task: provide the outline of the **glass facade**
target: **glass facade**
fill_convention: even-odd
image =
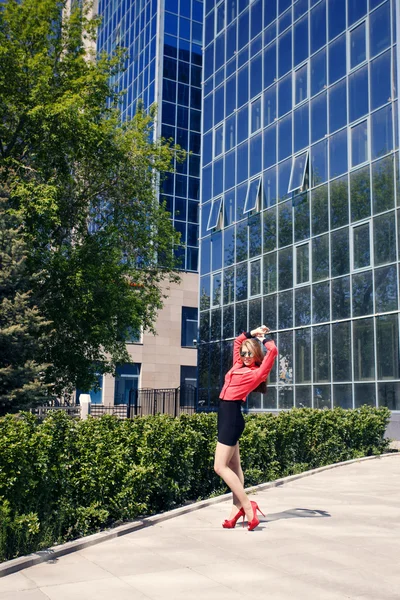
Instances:
[[[199,384],[199,406],[215,407],[225,372],[230,368],[233,337],[263,322],[273,330],[280,355],[269,377],[267,394],[252,393],[247,404],[250,410],[286,409],[295,406],[351,408],[369,404],[400,410],[399,307],[400,198],[398,137],[397,54],[394,0],[205,0],[202,185],[201,218]]]
[[[99,53],[103,50],[110,54],[119,46],[127,49],[128,55],[125,71],[116,77],[115,83],[120,90],[126,90],[121,107],[122,120],[133,117],[139,98],[147,110],[155,101],[158,106],[158,129],[157,134],[172,140],[190,153],[184,164],[175,164],[176,172],[167,175],[161,185],[160,200],[165,202],[176,230],[180,232],[183,247],[176,248],[176,252],[183,270],[196,272],[198,268],[198,250],[201,126],[201,103],[203,8],[203,0],[99,0],[98,12],[102,17],[97,46]]]

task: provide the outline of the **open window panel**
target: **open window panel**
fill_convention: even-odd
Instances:
[[[290,179],[289,181],[288,192],[289,193],[297,191],[303,191],[308,188],[308,172],[309,154],[308,150],[301,154],[294,157],[293,160]]]
[[[255,210],[259,211],[261,206],[262,179],[259,177],[254,179],[249,182],[246,198],[244,209],[244,214],[248,213]]]
[[[212,206],[209,217],[207,227],[207,231],[214,229],[222,229],[222,196],[213,201]]]

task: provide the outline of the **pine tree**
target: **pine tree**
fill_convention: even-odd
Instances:
[[[25,244],[17,217],[10,213],[7,199],[2,192],[0,198],[0,411],[4,412],[18,410],[42,403],[48,399],[48,387],[44,381],[47,365],[41,364],[41,359],[44,337],[51,326],[40,314],[32,299],[32,293],[29,288],[30,278],[27,273],[26,264],[27,257]]]

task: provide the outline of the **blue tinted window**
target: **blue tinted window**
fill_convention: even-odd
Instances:
[[[274,85],[269,88],[264,94],[264,126],[271,124],[275,120],[276,116],[276,86]]]
[[[268,87],[269,85],[273,83],[276,77],[276,43],[272,43],[264,52],[264,88]]]
[[[346,38],[345,33],[336,40],[329,45],[329,83],[331,84],[338,80],[346,74]]]
[[[370,14],[370,56],[372,57],[379,53],[390,45],[390,3],[386,2],[385,4]]]
[[[254,56],[263,48],[262,35],[260,34],[255,40],[251,42],[250,49],[250,56],[252,57]]]
[[[227,190],[235,185],[235,150],[225,155],[225,178],[224,189]]]
[[[328,0],[328,25],[329,41],[345,30],[346,26],[346,0]]]
[[[246,142],[237,147],[237,183],[241,183],[248,178],[248,143]]]
[[[177,14],[178,12],[178,0],[165,0],[165,10],[168,11],[173,12]]]
[[[162,119],[163,123],[170,124],[172,125],[175,124],[175,105],[166,102],[162,102]]]
[[[236,199],[236,220],[238,221],[243,218],[243,211],[245,203],[247,192],[248,187],[248,183],[246,182],[245,184],[241,185],[237,188]],[[246,242],[246,246],[247,248],[247,244]]]
[[[292,106],[292,74],[290,73],[278,83],[278,111],[279,117],[291,110]]]
[[[201,111],[193,109],[191,109],[190,112],[190,129],[197,132],[200,132],[201,128]]]
[[[327,96],[326,91],[315,98],[311,103],[311,141],[312,143],[325,136],[327,132]]]
[[[294,113],[294,152],[297,152],[309,144],[309,106],[307,102],[305,105],[297,109]]]
[[[197,0],[193,0],[192,6],[193,6],[192,18],[197,21],[202,22],[203,20],[203,4]]]
[[[311,176],[312,186],[315,186],[325,182],[328,178],[327,159],[327,140],[323,140],[311,148]]]
[[[235,110],[236,106],[236,77],[235,75],[226,81],[226,94],[225,98],[226,100],[225,115],[227,116],[231,114]]]
[[[214,38],[214,11],[206,17],[205,22],[205,45],[208,45]]]
[[[371,115],[371,138],[372,136],[371,145],[372,159],[374,159],[384,155],[393,149],[393,135],[392,112],[392,106],[389,105]]]
[[[181,38],[188,40],[190,40],[190,20],[182,17],[179,20],[179,34]]]
[[[165,15],[165,23],[164,25],[165,29],[165,33],[170,34],[177,36],[178,32],[178,17],[170,13],[166,12]]]
[[[276,11],[276,2],[264,2],[264,27],[267,27],[276,17],[277,16]]]
[[[278,43],[278,60],[279,66],[278,68],[279,76],[283,75],[292,68],[292,34],[291,29],[279,38]]]
[[[238,62],[238,68],[239,68],[249,61],[249,47],[247,46],[238,53],[237,64]]]
[[[347,130],[345,129],[330,137],[329,142],[329,146],[330,166],[329,173],[330,179],[344,173],[348,170],[347,149]]]
[[[251,6],[251,40],[255,37],[261,32],[262,26],[262,0],[255,0]]]
[[[368,67],[365,66],[349,76],[349,117],[351,122],[365,115],[368,111]]]
[[[178,106],[177,111],[177,123],[183,128],[188,129],[188,109],[184,107],[180,106]],[[187,146],[187,141],[186,143],[186,148]]]
[[[250,177],[251,177],[258,173],[262,170],[262,166],[261,162],[262,156],[262,136],[260,132],[259,134],[251,138],[250,143]]]
[[[214,124],[218,123],[223,120],[224,116],[224,86],[220,86],[215,92],[215,98],[214,109],[215,111]]]
[[[280,161],[290,155],[292,151],[292,117],[290,113],[280,121],[278,125],[278,138],[279,140],[278,145],[279,153],[278,155]]]
[[[288,11],[279,19],[278,24],[278,33],[280,33],[284,31],[291,25],[292,21],[292,16],[291,11]]]
[[[216,71],[224,64],[225,60],[225,34],[223,33],[219,35],[219,36],[215,41],[215,69]]]
[[[367,161],[368,155],[368,130],[367,121],[364,121],[351,128],[351,166],[356,166],[363,163]]]
[[[177,38],[172,36],[166,35],[165,34],[164,41],[164,55],[165,55],[177,58]]]
[[[283,13],[291,4],[291,0],[279,0],[278,5],[279,3],[279,14]]]
[[[239,18],[238,25],[238,50],[242,49],[249,41],[249,11],[244,12]]]
[[[178,84],[178,104],[183,104],[181,105],[188,106],[189,104],[189,86],[184,84]]]
[[[348,25],[350,26],[365,15],[367,12],[367,0],[348,0]]]
[[[169,102],[173,102],[174,104],[176,101],[176,83],[173,81],[167,79],[163,79],[163,99]]]
[[[308,58],[308,17],[307,15],[296,23],[294,27],[294,66],[296,66],[304,60]]]
[[[165,77],[169,79],[176,80],[177,70],[177,61],[171,58],[165,57],[164,58],[164,77]]]
[[[214,44],[210,44],[205,50],[204,61],[204,78],[205,80],[213,74],[214,70]]]
[[[212,270],[214,271],[222,268],[222,232],[218,231],[217,233],[213,234],[211,238]]]
[[[264,201],[263,208],[266,208],[276,204],[276,168],[274,167],[264,172],[263,179],[263,197]],[[266,241],[264,236],[264,245],[266,245]],[[273,244],[272,250],[275,246]]]
[[[365,21],[355,27],[350,33],[350,68],[352,69],[366,60],[366,25]]]
[[[201,138],[199,134],[194,132],[190,132],[190,141],[189,150],[194,153],[199,154],[200,150]]]
[[[324,0],[312,10],[310,14],[310,31],[311,53],[316,51],[323,46],[326,42],[326,1]]]
[[[210,199],[212,194],[211,193],[212,170],[212,166],[211,164],[209,165],[203,169],[202,174],[202,201],[203,203]]]
[[[347,124],[347,93],[346,80],[344,79],[329,89],[329,128],[330,132],[334,132]]]
[[[236,22],[228,27],[226,35],[227,43],[227,49],[226,47],[227,54],[227,58],[231,57],[235,53],[237,49],[236,40]]]
[[[237,112],[237,142],[238,144],[245,140],[249,136],[248,129],[249,123],[248,108],[248,104]]]
[[[264,47],[265,47],[276,38],[277,35],[276,30],[276,22],[275,22],[264,31]]]
[[[391,53],[389,51],[370,62],[370,72],[371,82],[370,86],[371,102],[371,111],[386,103],[391,96]]]
[[[249,84],[248,79],[249,79],[248,74],[248,65],[238,72],[238,108],[248,101],[248,88]]]
[[[297,1],[294,5],[294,18],[295,20],[304,14],[308,9],[308,0],[297,0]]]
[[[213,197],[217,196],[222,193],[223,189],[223,160],[222,158],[214,162],[213,167]]]
[[[279,202],[283,201],[287,197],[292,165],[292,158],[289,158],[280,164],[278,168],[278,198]]]
[[[276,163],[276,124],[264,130],[264,168],[268,168]]]
[[[326,51],[325,49],[320,52],[311,58],[311,94],[312,96],[316,94],[323,89],[326,85],[327,80],[326,71]]]
[[[260,93],[262,89],[262,54],[260,54],[255,58],[251,61],[250,68],[250,98],[252,98]]]
[[[225,120],[225,151],[228,151],[236,145],[236,115],[234,115]]]
[[[210,272],[211,254],[211,245],[209,237],[202,240],[201,249],[201,259],[200,272],[203,274]],[[202,279],[202,283],[206,280],[209,287],[209,278]],[[204,293],[204,288],[202,284],[202,290]]]

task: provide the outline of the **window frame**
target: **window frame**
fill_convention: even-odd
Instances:
[[[369,22],[368,15],[366,15],[350,27],[347,32],[347,55],[346,60],[347,74],[352,73],[360,67],[368,63],[369,59]],[[365,25],[365,59],[356,65],[352,67],[351,64],[351,33],[364,23]]]
[[[221,230],[222,228],[223,219],[222,208],[222,203],[223,197],[222,195],[217,198],[212,200],[211,207],[207,224],[207,228],[206,231]],[[218,209],[214,209],[217,205],[219,203]]]
[[[305,191],[304,187],[305,183],[307,169],[309,162],[309,151],[308,149],[298,154],[293,157],[290,177],[288,187],[288,194],[297,191],[295,190]],[[306,156],[305,161],[302,178],[301,179],[303,184],[299,187],[293,187],[292,183],[295,166],[297,159],[301,159],[300,158],[305,155]]]
[[[263,257],[259,256],[255,258],[248,261],[248,297],[251,298],[256,298],[261,296],[262,294],[263,280],[263,263],[262,258]],[[260,266],[260,282],[259,289],[258,293],[254,294],[251,293],[251,284],[252,280],[251,273],[251,264],[258,262]]]
[[[372,233],[373,235],[372,224],[372,217],[369,218],[351,225],[350,226],[351,233],[349,242],[350,258],[350,273],[357,273],[374,268],[373,242]],[[370,260],[369,264],[361,267],[355,267],[354,260],[355,256],[355,252],[354,233],[355,229],[366,226],[364,225],[368,225],[369,233],[369,244]]]
[[[181,348],[196,348],[199,330],[199,311],[197,307],[182,306],[181,309]],[[192,341],[192,345],[187,345],[183,343],[185,341],[186,335],[184,338],[184,323],[196,323],[197,327],[196,328],[197,333],[196,340],[194,338]],[[188,318],[188,317],[184,319],[184,311],[188,309],[192,310],[197,312],[197,319],[192,318]],[[212,295],[211,298],[212,301]]]
[[[262,177],[263,176],[259,175],[252,179],[249,180],[243,212],[244,215],[249,215],[252,211],[260,212],[261,196]],[[256,200],[254,204],[255,205],[248,209],[249,198],[250,194],[250,190],[253,184],[257,182],[258,180],[256,196]]]
[[[292,93],[292,103],[293,109],[299,106],[306,101],[311,99],[310,98],[310,62],[311,61],[307,60],[293,70]],[[296,76],[297,72],[304,68],[306,66],[306,75],[307,79],[306,94],[305,98],[296,102]]]
[[[311,240],[306,240],[308,241],[303,241],[294,245],[294,250],[293,263],[294,287],[298,287],[307,286],[312,284],[312,275],[311,252],[312,248],[311,247]],[[300,282],[297,279],[297,273],[298,253],[298,249],[305,246],[308,246],[308,280]]]
[[[224,155],[225,139],[225,127],[224,123],[221,123],[213,129],[213,153],[214,159],[219,158],[223,153]],[[217,131],[219,131],[222,130],[221,150],[217,155],[216,147],[217,135]]]
[[[370,117],[371,116],[367,115],[353,123],[348,125],[348,168],[350,172],[364,166],[368,165],[371,161],[371,136]],[[353,139],[352,135],[353,129],[365,122],[367,125],[367,153],[365,161],[361,162],[356,165],[353,165]]]

